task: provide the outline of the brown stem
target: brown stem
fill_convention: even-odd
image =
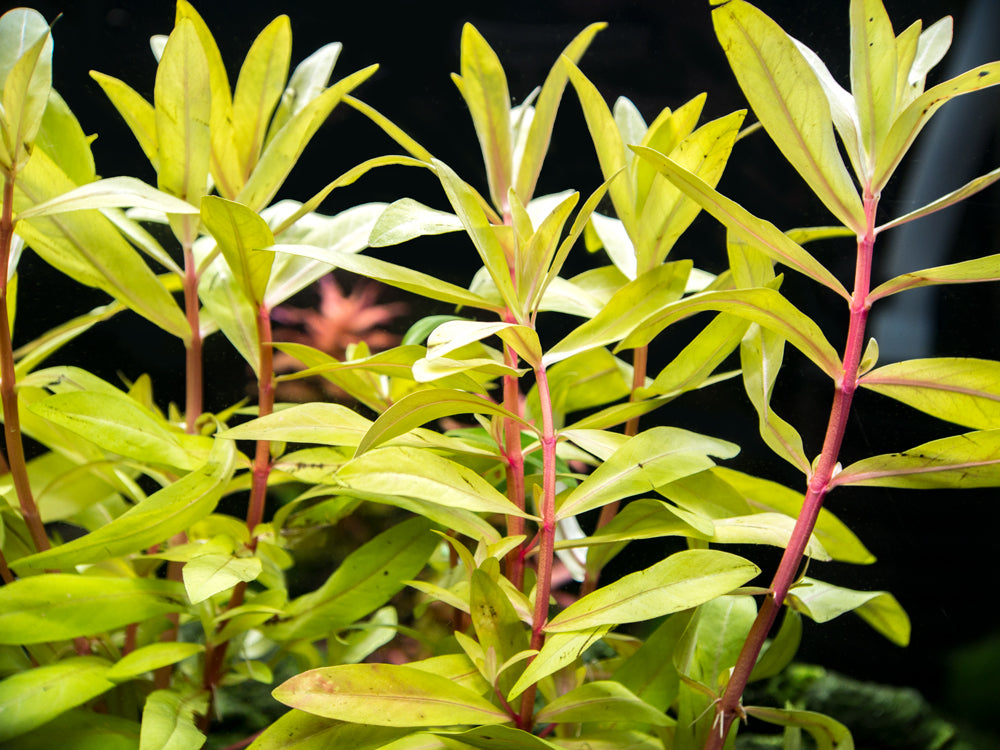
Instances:
[[[629,401],[634,401],[637,390],[645,385],[648,359],[648,346],[643,346],[633,350],[633,379]],[[620,506],[620,501],[615,501],[602,507],[595,529],[600,529],[614,519]],[[581,585],[579,596],[583,597],[595,590],[599,582],[601,570],[588,570]],[[626,436],[632,437],[638,434],[640,416],[634,416],[627,421],[624,432]]]
[[[10,324],[8,313],[8,268],[14,229],[13,212],[14,176],[7,172],[4,180],[2,213],[0,217],[0,398],[2,402],[7,458],[22,515],[30,532],[36,551],[48,550],[50,546],[38,509],[33,497],[28,477],[20,427],[19,411]]]
[[[0,579],[2,579],[5,584],[13,583],[15,579],[7,564],[4,554],[0,549]]]
[[[539,535],[539,547],[537,567],[537,580],[532,627],[531,649],[540,651],[544,643],[544,628],[547,621],[552,579],[556,523],[555,503],[556,487],[556,452],[557,438],[554,427],[551,396],[546,372],[543,365],[539,365],[535,372],[542,418],[543,488],[540,512],[542,523]],[[532,684],[523,694],[518,726],[526,731],[531,729],[536,686]]]
[[[864,203],[867,225],[865,234],[858,237],[854,290],[850,304],[850,319],[841,374],[837,381],[827,429],[821,453],[810,478],[803,505],[766,597],[744,644],[726,688],[717,706],[716,721],[721,723],[720,728],[711,732],[705,746],[706,750],[721,750],[733,721],[742,713],[741,698],[753,668],[787,594],[797,575],[803,556],[834,474],[858,380],[868,314],[875,214],[878,198],[865,189]]]

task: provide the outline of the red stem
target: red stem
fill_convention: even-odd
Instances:
[[[21,435],[11,332],[7,303],[8,285],[7,275],[14,230],[13,212],[14,176],[6,172],[4,180],[2,213],[0,217],[0,399],[2,405],[7,458],[22,515],[31,535],[36,551],[43,551],[51,548],[38,509],[33,497],[26,469],[26,462]]]
[[[875,215],[878,199],[866,189],[864,197],[866,233],[858,237],[855,282],[850,304],[850,319],[841,374],[835,385],[834,397],[822,450],[810,479],[802,508],[771,584],[771,593],[766,596],[745,642],[717,709],[716,721],[721,723],[721,729],[713,729],[706,742],[705,750],[721,750],[733,721],[742,713],[741,698],[753,668],[787,594],[796,577],[804,554],[835,471],[858,378],[859,367],[863,351],[865,331],[870,304],[868,298],[870,287]]]
[[[539,536],[539,547],[537,567],[537,580],[530,649],[540,650],[544,644],[544,627],[547,621],[553,567],[556,521],[555,516],[556,476],[556,451],[557,437],[555,433],[550,390],[544,365],[539,365],[535,372],[543,425],[541,442],[543,453],[543,488],[540,512],[542,523]],[[518,726],[527,732],[531,728],[536,686],[532,684],[523,695]]]
[[[525,506],[524,456],[521,443],[520,426],[510,418],[504,420],[504,450],[507,493],[508,499],[523,511]],[[508,578],[519,591],[523,585],[524,575],[525,543],[508,553],[506,562]],[[517,377],[513,375],[506,375],[503,379],[503,395],[504,407],[515,414],[521,415],[519,387]],[[519,516],[507,515],[507,536],[525,535],[525,519]],[[519,357],[510,346],[505,344],[504,348],[505,364],[511,367],[517,367]]]

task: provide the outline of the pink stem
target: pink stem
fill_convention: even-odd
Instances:
[[[858,238],[854,292],[851,297],[849,326],[841,375],[836,383],[829,421],[821,453],[809,481],[803,505],[769,591],[763,602],[718,705],[716,720],[722,726],[710,733],[705,746],[706,750],[721,750],[733,721],[742,713],[741,698],[753,668],[790,588],[794,582],[836,467],[858,378],[870,303],[869,299],[875,215],[878,199],[866,189],[864,199],[866,219],[866,233]]]

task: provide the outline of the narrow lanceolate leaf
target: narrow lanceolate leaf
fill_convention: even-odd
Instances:
[[[271,117],[281,97],[288,74],[291,51],[291,29],[289,17],[282,15],[274,19],[258,36],[252,45],[242,65],[233,96],[232,109],[235,143],[244,175],[248,175],[259,158]]]
[[[730,459],[738,453],[738,446],[727,442],[677,428],[655,427],[630,439],[572,491],[559,505],[556,515],[557,519],[567,518],[629,496],[653,490],[657,487],[714,466],[709,455]]]
[[[274,259],[273,253],[257,251],[274,245],[274,238],[266,222],[255,212],[243,205],[214,196],[206,196],[201,202],[201,215],[205,225],[219,244],[223,255],[237,282],[249,301],[258,306],[263,300]]]
[[[789,606],[821,624],[852,610],[889,640],[900,646],[907,646],[910,636],[910,622],[906,613],[895,598],[886,591],[857,591],[836,586],[805,576],[789,590],[788,598]]]
[[[711,373],[736,349],[750,324],[746,319],[730,315],[718,315],[658,374],[651,385],[638,389],[636,393],[637,398],[679,393],[695,389],[714,381]]]
[[[864,150],[869,159],[866,171],[870,176],[880,146],[889,131],[895,111],[897,72],[897,57],[896,40],[889,17],[881,0],[852,0],[850,8],[851,36],[851,75],[852,89],[858,112]]]
[[[81,186],[66,193],[20,212],[16,215],[16,220],[80,210],[120,207],[138,207],[165,213],[198,214],[198,208],[169,194],[153,188],[140,180],[129,177],[114,177],[100,180]]]
[[[0,644],[29,644],[69,639],[97,633],[183,609],[183,592],[179,584],[171,581],[137,578],[126,578],[47,573],[23,578],[0,588]]]
[[[905,361],[888,365],[869,372],[860,379],[859,385],[907,404],[933,416],[976,429],[1000,428],[1000,363],[994,361],[968,358],[932,358]]]
[[[191,603],[196,604],[209,598],[218,593],[229,590],[239,583],[252,581],[259,577],[263,569],[260,558],[242,558],[224,554],[206,554],[197,556],[185,564],[182,571],[184,585]]]
[[[273,247],[272,251],[292,253],[328,263],[332,266],[426,297],[448,303],[498,312],[502,312],[504,306],[487,300],[468,290],[426,274],[363,254],[348,253],[329,248],[290,244],[280,244]]]
[[[436,328],[428,337],[427,357],[431,359],[444,356],[471,343],[496,335],[515,350],[520,357],[534,367],[540,366],[542,356],[541,346],[536,332],[531,327],[510,323],[455,320],[446,322]]]
[[[459,414],[492,414],[510,419],[526,428],[534,430],[534,427],[512,412],[483,397],[444,389],[432,389],[413,393],[396,402],[377,419],[358,446],[356,456],[426,423],[448,416]]]
[[[463,224],[454,214],[431,208],[409,198],[403,198],[391,204],[381,215],[373,228],[368,242],[371,247],[379,247],[399,244],[420,236],[436,235],[462,230]]]
[[[204,651],[204,646],[195,643],[175,642],[155,642],[134,650],[123,657],[110,668],[106,675],[108,679],[119,681],[129,679],[168,665],[176,663]]]
[[[235,468],[236,454],[235,443],[227,440],[216,440],[212,452],[205,464],[174,483],[156,492],[109,523],[86,535],[49,550],[17,560],[12,566],[20,570],[35,570],[66,567],[88,563],[93,563],[145,549],[166,540],[212,512],[221,496]]]
[[[111,664],[104,659],[93,657],[72,657],[50,665],[42,666],[15,674],[0,682],[0,742],[5,742],[44,724],[63,713],[102,694],[115,686],[105,676]]]
[[[574,355],[619,341],[628,336],[638,325],[681,298],[691,271],[692,263],[686,260],[662,264],[654,268],[618,289],[597,314],[579,326],[546,352],[542,360],[548,366]]]
[[[349,748],[353,750],[378,750],[409,733],[406,729],[382,727],[341,722],[292,709],[269,726],[249,745],[249,750],[327,750],[334,747]]]
[[[206,736],[196,728],[195,713],[205,713],[207,693],[197,693],[182,695],[175,691],[163,689],[154,691],[146,698],[142,718],[139,750],[180,750],[184,748],[201,746]]]
[[[365,453],[347,463],[337,472],[336,479],[348,488],[366,492],[414,497],[443,505],[475,512],[499,513],[533,518],[518,508],[477,473],[451,460],[426,450],[404,447],[386,446]]]
[[[854,750],[854,743],[850,731],[845,725],[826,715],[810,711],[764,707],[747,706],[746,711],[749,715],[779,726],[805,729],[815,741],[818,750]]]
[[[919,489],[989,487],[1000,486],[1000,429],[989,429],[950,437],[926,443],[901,453],[885,454],[858,461],[834,476],[830,487],[851,484],[865,486],[880,486]]]
[[[306,146],[330,113],[343,98],[347,94],[377,71],[377,65],[372,65],[348,76],[335,83],[293,115],[268,142],[250,177],[235,199],[253,210],[259,211],[269,203],[301,155]]]
[[[694,200],[738,237],[782,264],[811,278],[849,300],[849,295],[838,279],[803,248],[770,223],[751,214],[738,204],[725,197],[698,177],[655,150],[641,146],[630,146],[638,155],[654,164],[661,173]]]
[[[755,328],[741,343],[741,361],[745,389],[758,415],[759,431],[766,444],[777,454],[808,476],[810,472],[810,464],[805,455],[802,440],[796,429],[773,411],[770,404],[772,390],[782,362],[785,341],[772,331]]]
[[[211,112],[211,92],[207,60],[193,23],[187,19],[182,19],[171,34],[158,66],[154,94],[158,157],[158,187],[196,206],[206,191],[211,153],[211,137],[209,127]]]
[[[522,202],[526,203],[532,198],[544,158],[547,151],[557,110],[568,79],[568,72],[562,60],[563,56],[576,64],[597,33],[606,27],[606,23],[593,23],[588,26],[564,49],[560,58],[553,66],[546,78],[535,104],[534,115],[531,122],[520,163],[515,178],[515,191]]]
[[[333,632],[354,623],[383,605],[404,586],[403,582],[416,577],[437,545],[439,538],[430,532],[431,525],[426,519],[417,517],[396,525],[377,536],[350,554],[321,587],[294,600],[287,608],[288,618],[267,628],[268,636],[279,640],[314,639],[328,636]]]
[[[567,723],[608,722],[628,721],[657,726],[671,726],[676,722],[661,711],[647,704],[618,682],[607,680],[601,680],[582,684],[548,703],[536,716],[538,723]]]
[[[6,48],[0,64],[3,86],[0,114],[3,146],[1,156],[5,167],[17,169],[29,159],[51,91],[51,69],[53,45],[50,29],[43,16],[35,10],[20,8],[4,14],[0,28],[0,43]]]
[[[461,75],[455,77],[473,120],[486,166],[491,196],[495,206],[507,213],[507,193],[512,181],[512,157],[510,99],[506,77],[496,54],[479,32],[467,22],[463,28],[461,40]]]
[[[202,462],[183,448],[181,441],[182,433],[169,429],[162,419],[124,394],[115,394],[78,391],[56,394],[30,405],[31,411],[47,420],[70,430],[110,452],[153,464],[163,464],[187,470],[195,468]]]
[[[356,446],[371,426],[371,421],[358,414],[352,409],[339,404],[314,402],[296,405],[250,421],[220,433],[219,438],[231,440],[260,440],[309,443],[337,446]]]
[[[131,130],[143,152],[154,168],[158,168],[159,162],[154,107],[133,89],[119,79],[91,70],[90,75],[98,83]]]
[[[712,15],[716,33],[744,94],[765,129],[786,158],[838,220],[859,234],[864,233],[865,217],[861,200],[841,157],[833,131],[830,107],[823,89],[808,63],[786,32],[755,7],[741,0],[734,0],[713,10]]]
[[[603,625],[643,621],[693,607],[738,588],[761,572],[758,567],[741,557],[716,550],[687,550],[675,554],[645,570],[630,574],[578,600],[556,616],[545,628],[547,632],[559,632]]]
[[[931,214],[955,204],[975,194],[988,187],[1000,179],[1000,168],[997,168],[967,183],[963,186],[922,207],[908,213],[876,228],[877,233]]]
[[[919,133],[930,118],[944,104],[955,97],[1000,84],[1000,61],[995,61],[975,68],[929,89],[916,99],[897,116],[880,152],[876,166],[873,190],[878,191],[886,184]]]
[[[324,45],[300,62],[289,79],[271,121],[269,128],[269,135],[275,134],[293,114],[297,112],[322,93],[327,86],[334,67],[342,50],[342,43],[334,42]]]
[[[819,326],[790,303],[779,292],[769,288],[754,288],[696,294],[671,304],[644,321],[620,343],[619,348],[632,348],[648,344],[662,330],[673,323],[697,313],[710,310],[727,313],[749,320],[779,335],[797,348],[833,379],[840,378],[841,363],[837,352],[827,340]]]
[[[507,696],[507,701],[512,701],[520,695],[530,686],[577,660],[583,652],[602,638],[611,628],[610,623],[582,630],[553,633],[546,637],[545,642],[541,650],[530,663],[511,689]]]
[[[272,692],[273,696],[282,703],[316,715],[353,723],[382,726],[421,727],[469,724],[487,725],[508,723],[511,717],[474,692],[444,677],[409,667],[386,664],[362,664],[330,667],[307,671],[287,681]]]
[[[898,292],[925,286],[951,284],[971,283],[1000,280],[1000,253],[980,258],[908,273],[894,278],[878,286],[868,296],[869,303]]]

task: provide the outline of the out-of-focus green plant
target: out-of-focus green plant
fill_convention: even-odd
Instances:
[[[290,25],[282,16],[260,32],[232,89],[213,37],[194,7],[180,0],[172,34],[152,41],[159,61],[152,104],[115,77],[94,73],[157,172],[156,188],[129,177],[98,178],[84,131],[50,84],[51,30],[38,13],[20,8],[0,18],[2,216],[0,220],[0,382],[9,470],[0,487],[9,502],[0,512],[0,747],[199,748],[229,690],[256,683],[292,708],[251,741],[254,749],[666,748],[731,745],[733,719],[746,713],[814,735],[826,747],[851,748],[850,732],[834,719],[788,708],[742,707],[745,683],[781,673],[797,650],[804,615],[821,622],[853,610],[897,644],[910,637],[907,615],[888,592],[846,590],[798,574],[802,558],[871,563],[866,547],[820,504],[838,483],[911,487],[996,485],[997,363],[951,358],[875,367],[877,346],[861,347],[870,303],[912,286],[997,278],[998,256],[906,275],[870,290],[871,251],[876,233],[955,202],[1000,177],[996,171],[921,210],[876,228],[877,196],[926,118],[949,97],[994,84],[1000,65],[987,65],[923,92],[924,78],[949,45],[949,22],[895,36],[878,0],[852,2],[852,95],[838,87],[818,59],[752,6],[735,0],[713,10],[717,30],[759,121],[843,227],[780,231],[715,191],[744,123],[742,111],[699,125],[704,94],[647,122],[627,98],[611,107],[577,66],[602,24],[586,27],[558,57],[543,84],[514,108],[500,59],[472,25],[463,29],[457,83],[483,150],[485,194],[352,92],[375,66],[328,85],[340,45],[322,47],[290,73]],[[373,354],[363,341],[339,357],[303,343],[272,340],[271,310],[334,267],[458,308],[414,323],[399,345]],[[186,347],[187,403],[161,411],[148,376],[119,387],[76,367],[42,365],[61,345],[126,308],[179,338]],[[715,464],[739,452],[733,443],[673,426],[642,427],[640,420],[686,393],[741,374],[768,446],[807,475],[806,494]],[[852,396],[859,384],[978,431],[839,469],[836,460]],[[318,127],[340,102],[360,112],[408,152],[364,160],[303,203],[273,199]],[[113,301],[13,351],[17,259],[25,246],[84,284],[105,290]],[[768,407],[786,341],[802,351],[836,384],[828,438],[812,461],[795,429]],[[566,87],[579,98],[605,180],[581,203],[577,191],[534,195]],[[448,211],[403,199],[357,206],[330,218],[315,212],[330,193],[388,164],[428,169],[441,184]],[[387,506],[405,517],[371,539],[328,554],[340,564],[309,591],[289,597],[299,540]],[[238,349],[257,377],[257,404],[204,413],[201,341],[218,330]],[[379,248],[446,232],[465,232],[483,266],[465,288],[430,272],[378,257]],[[843,355],[781,292],[775,261],[805,274],[850,303],[850,331]],[[682,256],[684,231],[703,208],[728,226],[730,269],[713,276]],[[801,243],[846,234],[858,237],[858,274],[851,294]],[[675,537],[662,561],[602,585],[601,571],[631,540]],[[275,383],[318,374],[359,404],[275,404]],[[648,352],[668,325],[702,311],[717,314],[656,373],[648,373]],[[717,546],[737,543],[785,547],[782,564],[767,588],[747,586],[760,568]],[[596,264],[569,279],[561,274],[581,238]],[[371,656],[399,634],[412,635],[418,646],[393,645],[393,664]],[[246,503],[241,518],[215,512],[227,495]],[[305,369],[276,375],[275,349]],[[165,248],[148,229],[167,224],[177,242]],[[29,461],[22,446],[22,432],[42,447]],[[595,530],[586,534],[578,519],[600,510]],[[835,125],[861,189],[839,156]],[[581,582],[578,597],[558,590],[572,577]],[[644,639],[619,626],[649,622]],[[721,369],[738,349],[741,370]],[[594,211],[607,196],[615,216]]]

